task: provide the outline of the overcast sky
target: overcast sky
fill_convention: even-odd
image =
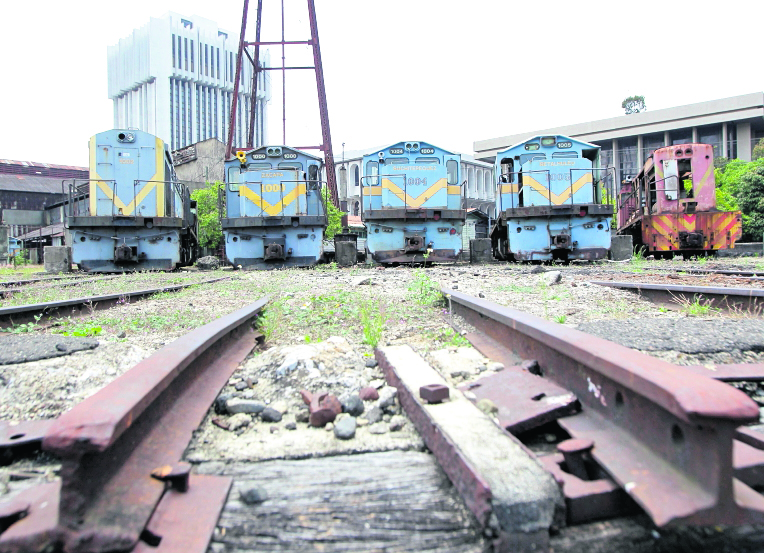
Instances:
[[[449,149],[472,154],[474,141],[527,131],[622,115],[621,101],[631,94],[645,95],[648,111],[764,90],[759,29],[764,13],[762,2],[729,0],[722,4],[674,2],[544,1],[316,0],[334,150],[355,150],[411,139],[424,140]],[[107,47],[167,11],[206,17],[238,36],[243,0],[132,0],[125,2],[94,0],[15,2],[4,0],[0,9],[0,46],[3,74],[1,90],[0,158],[87,166],[87,138],[113,126],[112,102],[107,96]],[[295,146],[321,141],[313,81],[294,74],[287,83],[287,141]],[[281,143],[280,73],[272,72],[274,94],[269,109],[270,143]],[[303,0],[285,0],[294,9],[286,39],[306,39],[308,31]],[[279,33],[278,0],[265,0],[264,33]],[[303,59],[307,49],[287,51],[287,64]],[[280,55],[273,54],[272,63],[280,62]],[[249,19],[254,22],[256,0]]]

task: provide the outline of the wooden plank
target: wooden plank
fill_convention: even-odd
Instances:
[[[487,547],[474,520],[431,454],[395,451],[292,461],[275,461],[229,464],[209,463],[198,466],[199,471],[228,475],[234,477],[234,484],[214,535],[210,552],[277,551],[367,552],[382,551],[388,553],[413,552],[478,553]],[[267,492],[268,499],[259,505],[247,505],[240,500],[240,491],[257,485]]]

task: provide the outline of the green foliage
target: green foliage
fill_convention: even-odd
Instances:
[[[20,324],[15,324],[10,327],[4,328],[0,328],[0,331],[14,334],[27,333],[35,331],[38,326],[38,323],[42,316],[42,314],[34,316],[35,322],[32,322]]]
[[[738,205],[743,213],[743,241],[760,241],[764,232],[764,158],[750,163],[747,171],[741,176],[737,186]]]
[[[720,309],[714,307],[713,308],[709,300],[701,300],[701,298],[696,295],[692,301],[684,299],[678,299],[677,301],[681,306],[682,311],[688,316],[706,316],[720,311]]]
[[[199,223],[199,246],[214,248],[220,243],[222,236],[218,206],[218,188],[224,184],[216,181],[215,183],[207,183],[205,188],[192,191],[191,198],[197,202],[197,215]]]
[[[724,168],[715,170],[717,204],[717,208],[721,210],[741,210],[743,215],[743,241],[760,241],[764,230],[764,157],[755,161],[747,162],[740,160],[733,160],[726,164]]]
[[[20,249],[12,258],[12,262],[14,267],[26,265],[29,261],[27,258],[28,253],[26,249]]]
[[[379,309],[379,304],[375,302],[370,301],[361,306],[360,313],[363,332],[363,343],[370,345],[373,348],[377,346],[382,336],[383,324],[383,317]]]
[[[560,324],[564,324],[566,321],[566,315],[563,314],[556,317],[555,317],[554,321]]]
[[[266,344],[271,340],[280,324],[283,314],[284,305],[283,300],[279,300],[270,304],[261,312],[256,321],[255,327],[263,334]],[[308,338],[306,335],[306,342]]]
[[[627,115],[641,112],[646,110],[645,97],[640,95],[633,95],[635,96],[630,96],[623,100],[622,105]]]
[[[423,270],[415,270],[413,274],[413,280],[408,288],[412,295],[415,302],[421,305],[434,305],[442,300],[442,296],[440,292],[440,287],[438,283],[430,278]]]
[[[757,160],[764,157],[764,137],[758,141],[758,143],[754,147],[752,151],[752,160]]]
[[[446,346],[463,347],[472,347],[471,343],[463,336],[457,332],[452,328],[447,328],[442,334],[439,338]]]
[[[341,231],[341,223],[342,213],[333,203],[326,187],[323,192],[324,203],[326,207],[328,216],[328,225],[324,235],[324,239],[329,240],[333,239],[335,234]]]
[[[646,259],[645,255],[645,251],[643,247],[639,247],[634,249],[635,250],[631,258],[630,263],[633,267],[640,268],[645,264]]]
[[[79,323],[69,319],[64,323],[64,327],[62,329],[54,330],[54,332],[66,336],[87,337],[91,337],[99,335],[102,333],[102,326],[91,323]]]
[[[720,156],[714,158],[714,168],[717,169],[721,169],[723,170],[731,160],[729,158]]]

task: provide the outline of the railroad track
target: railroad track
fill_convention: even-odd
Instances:
[[[84,279],[77,279],[72,281],[62,282],[58,282],[55,284],[47,284],[47,280],[30,281],[26,281],[26,284],[46,283],[34,288],[34,290],[50,289],[54,287],[57,288],[76,286],[83,284],[101,281],[112,280],[120,277],[118,276],[106,276],[108,277],[103,277]],[[3,289],[0,289],[0,297],[9,298],[28,289],[26,288],[7,288]]]
[[[616,288],[633,292],[663,306],[676,308],[699,301],[702,305],[737,313],[760,315],[764,306],[764,288],[750,288],[699,286],[673,284],[606,281],[590,281],[591,284]]]
[[[478,331],[466,336],[487,357],[515,365],[518,356],[536,361],[535,374],[515,368],[500,372],[468,388],[477,399],[487,398],[499,405],[499,423],[510,432],[518,433],[554,420],[574,439],[557,446],[563,454],[543,462],[563,482],[570,520],[578,521],[629,509],[629,499],[637,503],[659,527],[681,524],[743,524],[764,522],[764,497],[750,487],[763,485],[753,467],[764,467],[764,452],[748,445],[762,441],[755,431],[737,432],[740,426],[760,420],[758,406],[742,392],[718,381],[602,339],[449,289],[442,289],[453,312],[461,316]],[[722,368],[720,372],[730,378],[762,373],[761,366]],[[598,473],[590,461],[595,460],[604,478],[591,478]],[[566,463],[570,473],[561,469]]]
[[[157,293],[177,291],[195,285],[212,283],[232,278],[227,276],[192,283],[169,285],[134,291],[77,298],[40,303],[6,307],[0,308],[0,324],[21,324],[33,321],[47,320],[55,317],[78,316],[89,313],[94,310],[108,308],[126,300],[149,296]]]
[[[743,524],[764,522],[764,498],[751,488],[764,485],[764,441],[760,432],[740,426],[758,420],[758,407],[745,395],[720,381],[764,380],[764,367],[751,365],[716,366],[713,379],[705,377],[706,367],[678,367],[592,336],[452,290],[443,289],[451,310],[477,329],[466,337],[487,357],[504,363],[507,369],[452,391],[452,406],[462,408],[458,398],[489,399],[497,405],[500,427],[516,435],[555,421],[575,439],[559,443],[560,454],[541,458],[546,469],[563,485],[570,525],[643,509],[659,528],[683,524]],[[232,484],[230,475],[193,473],[182,460],[189,441],[232,372],[254,347],[255,339],[250,323],[269,301],[265,298],[171,343],[54,421],[32,421],[0,426],[0,448],[37,445],[62,459],[61,480],[21,492],[11,504],[0,504],[0,553],[59,547],[67,551],[205,551]],[[506,435],[487,418],[474,427],[457,416],[455,422],[473,435],[472,445],[455,444],[448,433],[449,416],[437,415],[439,405],[424,405],[415,375],[422,375],[396,348],[382,347],[375,353],[389,383],[397,386],[401,403],[486,535],[495,540],[493,551],[540,551],[549,544],[548,526],[530,533],[522,528],[520,542],[504,522],[491,516],[502,499],[493,479],[478,472],[484,467],[464,453],[485,454],[485,423],[499,432],[490,441],[493,450]],[[310,530],[312,511],[331,513],[320,496],[300,505],[267,507],[278,520],[286,511],[296,518],[287,524]],[[347,494],[348,508],[339,518],[360,516],[362,499],[335,487],[340,477],[325,473],[327,464],[318,463],[303,479],[325,478],[333,495]],[[267,478],[286,478],[284,466],[263,465],[236,475],[236,479],[261,470]],[[258,526],[264,519],[240,521],[244,530],[263,536],[272,531]],[[421,525],[432,523],[399,505],[397,512]],[[364,511],[366,516],[389,517],[376,502]],[[335,458],[340,470],[349,475],[355,461]],[[373,497],[382,502],[391,492],[381,485]],[[281,485],[306,487],[300,478],[290,478]],[[361,486],[352,474],[344,485],[354,489]],[[378,468],[370,465],[371,481],[380,480]],[[524,370],[517,366],[521,359],[532,360]],[[396,471],[406,473],[405,462],[398,462]],[[508,473],[518,487],[525,481]],[[387,463],[404,452],[389,453]],[[505,458],[499,472],[507,472]]]
[[[0,510],[0,550],[4,553],[47,549],[71,551],[153,551],[161,543],[161,551],[205,551],[232,482],[228,477],[190,474],[190,465],[180,462],[185,449],[219,391],[242,360],[254,349],[256,337],[250,323],[268,302],[266,297],[189,333],[152,355],[56,420],[41,424],[37,421],[12,426],[10,440],[41,441],[43,450],[62,458],[61,481],[42,484],[23,493]]]

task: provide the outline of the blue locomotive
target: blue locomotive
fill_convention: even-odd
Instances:
[[[494,257],[501,260],[533,261],[570,260],[574,259],[593,260],[607,257],[611,242],[610,226],[614,208],[608,200],[610,196],[604,185],[605,170],[599,168],[599,146],[559,135],[536,136],[497,153],[494,170],[497,184],[496,205],[497,218],[491,230],[491,235]]]
[[[121,272],[147,269],[160,270],[172,270],[179,266],[194,263],[197,254],[198,226],[195,205],[186,186],[177,181],[168,146],[156,136],[137,130],[122,130],[116,129],[97,134],[89,140],[89,180],[69,180],[66,217],[68,241],[71,245],[73,262],[82,270],[90,272]]]
[[[462,250],[462,233],[466,212],[462,205],[462,188],[460,184],[461,156],[421,141],[403,141],[366,155],[363,159],[362,198],[362,217],[367,229],[366,250],[373,260],[380,263],[417,262],[431,261],[438,262],[456,261]]]
[[[237,151],[233,159],[226,161],[225,216],[221,222],[225,240],[226,258],[236,267],[266,269],[294,266],[313,266],[323,257],[322,242],[324,231],[328,224],[322,191],[321,173],[324,164],[320,158],[286,146],[264,146],[256,149]]]

